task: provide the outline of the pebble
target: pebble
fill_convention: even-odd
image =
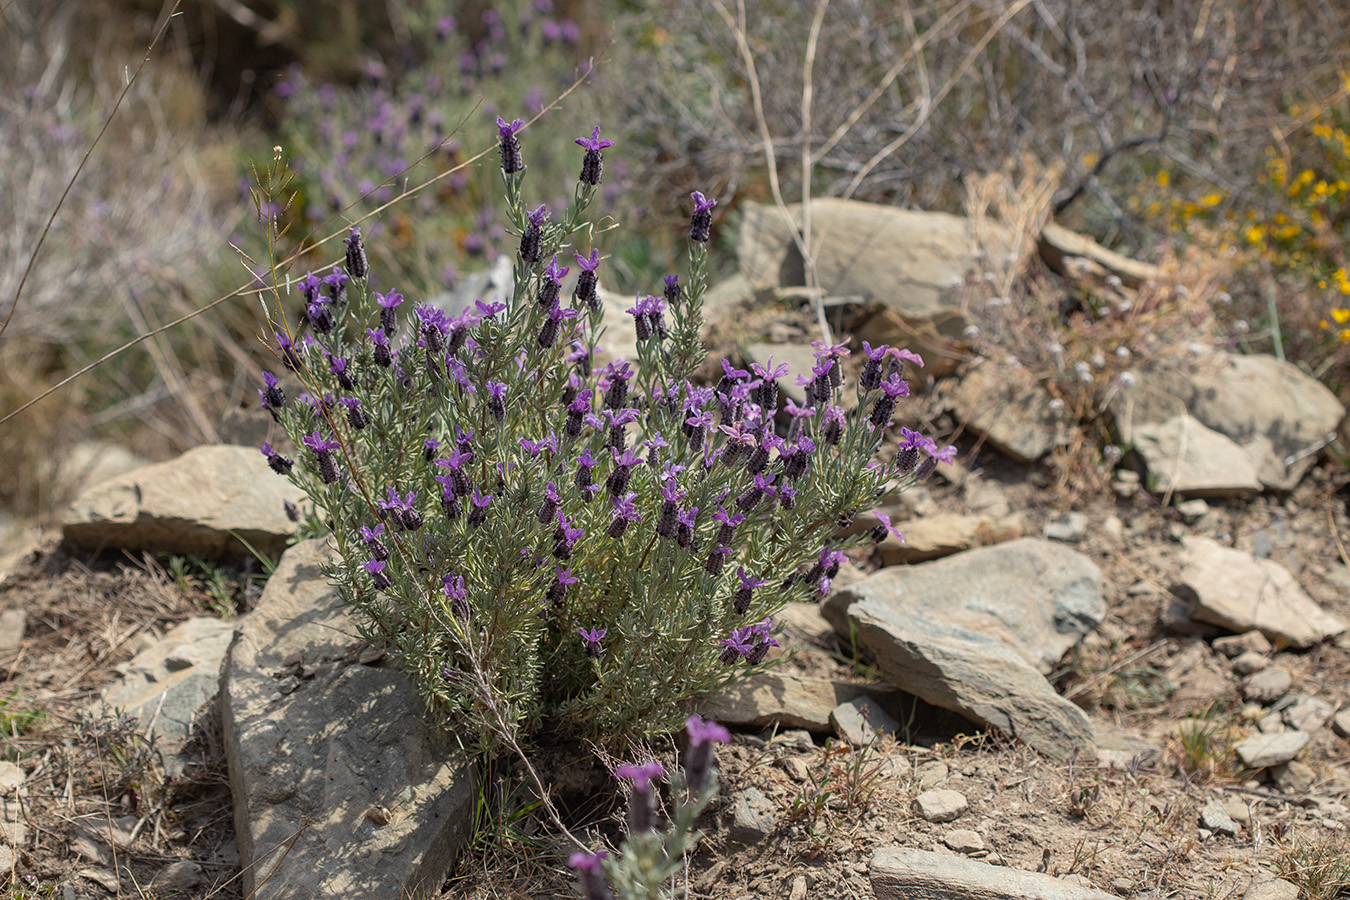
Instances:
[[[764,839],[773,831],[775,807],[762,792],[755,788],[748,788],[737,796],[734,805],[733,820],[729,837],[733,841],[748,845],[756,844]]]
[[[1312,733],[1323,727],[1331,716],[1334,708],[1327,701],[1308,695],[1288,695],[1277,707],[1281,712],[1284,723],[1296,730]]]
[[[1244,698],[1249,701],[1268,704],[1276,701],[1288,691],[1292,684],[1292,677],[1288,671],[1279,667],[1272,667],[1256,673],[1249,678],[1244,686]]]
[[[1070,543],[1076,543],[1082,540],[1086,533],[1088,525],[1087,516],[1080,512],[1068,512],[1045,524],[1043,528],[1043,534],[1047,539]]]
[[[1253,630],[1244,633],[1216,638],[1213,642],[1214,649],[1226,656],[1232,658],[1247,652],[1254,652],[1264,654],[1270,653],[1273,648],[1271,642],[1259,631]]]
[[[807,881],[806,877],[802,875],[798,875],[793,879],[788,900],[805,900],[807,893]]]
[[[1245,651],[1232,660],[1231,665],[1233,671],[1239,675],[1250,675],[1265,669],[1270,665],[1269,659],[1263,654],[1253,651]]]
[[[1230,799],[1223,801],[1223,809],[1236,823],[1245,826],[1249,824],[1251,820],[1251,810],[1249,806],[1241,800],[1235,799]]]
[[[1116,516],[1112,515],[1107,517],[1102,521],[1101,528],[1102,534],[1109,539],[1111,543],[1118,545],[1124,543],[1125,526],[1121,519]]]
[[[14,763],[7,761],[0,761],[0,794],[8,794],[17,789],[24,783],[26,776],[22,768]]]
[[[1212,832],[1229,836],[1236,836],[1238,832],[1238,827],[1219,800],[1211,797],[1203,806],[1200,815],[1200,825]]]
[[[1298,900],[1300,892],[1296,884],[1277,878],[1253,883],[1243,896],[1243,900]]]
[[[795,782],[804,783],[809,780],[809,769],[806,763],[801,759],[797,757],[790,757],[782,760],[782,767]]]
[[[918,795],[914,802],[915,811],[928,822],[945,823],[960,817],[968,808],[968,802],[965,796],[958,791],[936,789],[926,791]]]
[[[1313,769],[1306,764],[1296,760],[1292,760],[1273,769],[1271,774],[1276,784],[1284,794],[1303,794],[1309,792],[1316,782],[1316,775]]]
[[[1337,735],[1343,738],[1350,738],[1350,708],[1340,710],[1335,714],[1332,724],[1333,729]]]
[[[26,611],[21,608],[0,611],[0,652],[12,650],[21,645],[26,626]]]
[[[1188,524],[1194,523],[1208,513],[1210,508],[1207,502],[1201,498],[1195,498],[1176,504],[1176,509],[1181,515],[1184,521]]]
[[[942,841],[947,847],[956,852],[966,854],[977,852],[986,849],[985,842],[979,833],[969,829],[957,829],[944,834]]]
[[[923,764],[918,768],[917,773],[919,780],[918,786],[921,791],[928,791],[945,781],[949,776],[949,768],[945,762],[937,760]]]

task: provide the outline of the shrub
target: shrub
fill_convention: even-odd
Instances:
[[[293,460],[264,445],[271,466],[303,486],[330,526],[339,559],[331,572],[369,637],[384,642],[434,708],[474,727],[487,748],[548,727],[619,744],[676,727],[689,700],[745,675],[775,644],[772,616],[786,601],[823,595],[844,555],[836,531],[895,483],[921,477],[954,452],[906,430],[900,452],[887,461],[874,459],[898,400],[909,392],[897,369],[912,353],[871,346],[852,409],[845,409],[840,365],[846,346],[821,346],[814,370],[800,378],[813,399],[781,437],[773,427],[784,365],[737,369],[725,360],[720,383],[701,387],[688,380],[705,357],[700,334],[714,200],[695,192],[687,275],[666,277],[661,297],[640,296],[632,309],[639,341],[636,360],[595,361],[603,310],[594,293],[601,261],[583,217],[598,192],[605,141],[591,133],[573,201],[560,215],[526,203],[518,121],[498,121],[508,216],[518,243],[511,300],[447,312],[368,289],[369,266],[358,228],[351,231],[344,265],[299,281],[303,304],[295,321],[274,310],[278,357],[300,385],[294,402],[277,376],[265,372],[261,400],[302,450]],[[581,270],[569,306],[563,306],[563,281],[573,263]]]

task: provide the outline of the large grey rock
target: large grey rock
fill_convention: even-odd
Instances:
[[[191,449],[175,459],[137,469],[102,484],[79,496],[63,517],[63,536],[68,543],[92,549],[121,548],[216,558],[249,556],[240,538],[265,555],[280,555],[296,526],[285,516],[284,501],[299,502],[304,494],[286,479],[272,472],[258,448],[234,446],[202,446]]]
[[[922,616],[997,637],[1043,672],[1049,672],[1071,648],[1105,618],[1101,572],[1086,556],[1061,544],[1031,537],[961,553],[938,561],[913,566],[884,568],[850,587],[836,591],[823,603],[822,612],[842,637],[849,634],[846,610],[860,599],[891,607],[897,615]]]
[[[1345,631],[1347,623],[1321,609],[1300,587],[1288,570],[1269,559],[1259,559],[1241,551],[1226,547],[1209,538],[1188,538],[1184,542],[1180,580],[1196,594],[1197,602],[1191,617],[1241,633],[1255,629],[1273,641],[1280,641],[1296,647],[1308,647]]]
[[[1271,734],[1253,734],[1239,741],[1233,748],[1244,765],[1252,769],[1261,769],[1286,763],[1295,758],[1310,741],[1310,737],[1307,733],[1295,731],[1285,731]]]
[[[307,900],[332,897],[375,900],[437,891],[472,828],[473,779],[470,760],[442,735],[424,724],[422,707],[407,676],[391,669],[348,664],[348,649],[356,640],[354,625],[319,567],[329,556],[322,543],[310,540],[287,551],[254,610],[238,630],[222,667],[220,685],[224,734],[245,892],[259,900]]]
[[[1046,874],[1035,873],[1004,866],[997,866],[964,857],[898,847],[887,847],[875,850],[871,859],[870,878],[876,900],[1115,900],[1114,895],[1062,881]]]
[[[811,238],[817,286],[828,296],[859,296],[893,309],[910,321],[929,321],[960,312],[955,290],[972,268],[972,237],[969,221],[949,214],[907,210],[850,200],[818,199],[811,203]],[[739,229],[737,251],[740,271],[755,289],[805,284],[804,266],[787,223],[775,205],[746,206]],[[787,207],[797,228],[802,225],[801,205]]]
[[[957,418],[976,434],[983,435],[990,444],[1018,461],[1034,462],[1054,447],[1065,444],[1068,438],[1067,416],[1053,404],[1051,395],[1023,368],[1015,368],[986,360],[982,364],[969,369],[946,395],[950,406]]]
[[[1134,384],[1118,391],[1108,403],[1124,441],[1135,443],[1134,429],[1148,423],[1160,423],[1184,414],[1231,441],[1247,457],[1248,467],[1266,487],[1289,491],[1316,460],[1316,451],[1334,433],[1346,409],[1326,387],[1291,364],[1266,355],[1248,356],[1219,352],[1188,361],[1166,356],[1136,370]]]
[[[705,700],[701,711],[706,716],[726,725],[754,729],[777,724],[784,728],[798,728],[819,732],[833,731],[830,716],[837,706],[863,696],[883,700],[896,694],[885,686],[811,678],[768,671],[756,675],[716,692]]]
[[[1058,760],[1074,755],[1087,760],[1096,756],[1091,726],[1082,710],[1058,695],[1038,671],[1002,641],[987,634],[907,612],[898,605],[867,599],[848,606],[848,618],[857,628],[859,640],[874,655],[886,681],[939,707],[951,709],[976,722],[995,728]]]
[[[172,775],[181,774],[183,763],[179,752],[188,739],[192,724],[202,706],[217,692],[221,662],[230,643],[236,623],[208,617],[193,617],[174,627],[161,639],[135,655],[125,667],[119,680],[104,689],[100,698],[107,706],[133,715],[154,735],[167,772]]]

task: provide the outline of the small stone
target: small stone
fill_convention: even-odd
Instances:
[[[841,704],[830,713],[831,722],[840,738],[855,748],[869,744],[876,739],[879,733],[895,734],[899,729],[899,723],[870,698],[863,695]]]
[[[1279,706],[1284,723],[1296,730],[1312,733],[1323,727],[1332,714],[1332,706],[1326,701],[1316,697],[1301,694],[1287,696]]]
[[[793,879],[788,900],[805,900],[807,893],[807,881],[806,877],[802,875],[798,875]]]
[[[1134,496],[1140,488],[1140,475],[1132,470],[1122,470],[1117,472],[1112,487],[1116,495],[1121,499],[1128,499]]]
[[[1343,738],[1350,738],[1350,708],[1339,710],[1335,715],[1332,724],[1333,729],[1337,735]]]
[[[1121,895],[1128,895],[1134,892],[1135,882],[1131,878],[1123,876],[1115,877],[1111,882],[1111,886],[1112,890]]]
[[[13,871],[17,863],[17,858],[14,849],[4,844],[0,844],[0,871],[6,872]]]
[[[1292,685],[1292,677],[1288,671],[1279,667],[1273,667],[1258,672],[1250,677],[1244,685],[1243,692],[1244,698],[1248,701],[1267,704],[1274,702],[1284,695]]]
[[[809,769],[806,763],[801,759],[797,757],[789,757],[782,760],[782,766],[789,776],[797,783],[804,783],[810,780]]]
[[[778,733],[769,741],[769,746],[789,751],[795,751],[801,753],[810,753],[817,749],[810,732],[802,729],[788,729]]]
[[[1209,512],[1209,504],[1203,499],[1198,497],[1176,504],[1176,508],[1187,524],[1192,524]]]
[[[28,833],[25,814],[19,802],[5,800],[0,802],[0,840],[17,849],[21,849],[26,846]]]
[[[1210,798],[1203,806],[1200,815],[1200,824],[1212,832],[1229,836],[1236,836],[1238,832],[1238,826],[1229,815],[1220,801],[1215,798]]]
[[[913,806],[920,816],[929,822],[940,823],[951,821],[961,816],[968,808],[968,800],[959,791],[936,789],[926,791],[917,796]]]
[[[1298,886],[1291,882],[1276,878],[1271,878],[1267,880],[1254,882],[1244,895],[1243,900],[1298,900],[1300,893]]]
[[[26,611],[22,608],[0,611],[0,652],[12,650],[20,646],[26,626]]]
[[[1241,825],[1245,826],[1249,824],[1251,820],[1251,810],[1249,806],[1241,800],[1233,799],[1223,800],[1223,807],[1226,813],[1236,822]]]
[[[1266,669],[1270,664],[1269,659],[1263,654],[1253,651],[1246,651],[1232,660],[1231,665],[1233,671],[1239,675],[1249,675]]]
[[[1276,734],[1285,731],[1282,716],[1277,712],[1270,712],[1260,717],[1257,721],[1257,729],[1263,734]]]
[[[1285,763],[1295,758],[1309,742],[1310,734],[1294,731],[1287,731],[1276,734],[1257,734],[1245,738],[1234,747],[1235,751],[1246,767],[1253,769],[1268,768]]]
[[[17,789],[24,783],[26,776],[22,768],[14,763],[7,761],[0,761],[0,794],[8,794]]]
[[[956,852],[966,854],[977,852],[985,849],[986,845],[981,835],[971,829],[956,829],[945,834],[942,839],[943,843],[949,848]]]
[[[1082,540],[1087,531],[1088,523],[1087,516],[1080,512],[1069,512],[1046,524],[1043,529],[1043,534],[1047,539],[1070,543],[1076,543]]]
[[[1226,656],[1232,658],[1247,652],[1254,652],[1264,654],[1270,653],[1273,648],[1269,640],[1260,631],[1252,630],[1241,634],[1229,635],[1217,638],[1213,642],[1213,648]]]
[[[763,841],[774,829],[774,805],[759,789],[751,787],[744,790],[735,799],[733,810],[733,821],[730,832],[730,840],[747,845],[753,845]]]
[[[928,791],[945,781],[949,775],[949,769],[945,762],[938,760],[933,760],[918,767],[917,774],[919,779],[918,786],[920,791]]]
[[[76,873],[81,877],[99,884],[109,892],[114,894],[118,894],[119,884],[117,875],[109,869],[103,868],[85,868]]]
[[[1292,760],[1271,770],[1272,777],[1282,793],[1289,794],[1303,794],[1309,792],[1316,782],[1316,775],[1313,769],[1306,764],[1296,760]]]
[[[1116,516],[1112,515],[1107,517],[1102,521],[1101,528],[1101,532],[1112,544],[1119,545],[1124,542],[1125,526],[1121,519]]]

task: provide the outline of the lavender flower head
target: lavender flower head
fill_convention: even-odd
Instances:
[[[717,200],[706,198],[700,191],[693,191],[690,196],[695,201],[695,206],[691,221],[690,236],[691,240],[698,243],[705,243],[709,240],[712,221],[711,210],[717,205]]]
[[[599,658],[603,653],[603,648],[601,644],[602,639],[606,636],[608,630],[601,628],[589,629],[583,629],[579,628],[578,633],[586,643],[586,650],[587,656],[593,659]]]
[[[523,171],[525,167],[519,142],[515,135],[523,127],[524,123],[522,119],[516,119],[508,123],[498,115],[496,122],[499,132],[499,145],[502,171],[508,176],[515,175]]]
[[[591,138],[578,138],[573,142],[586,150],[579,179],[581,183],[591,186],[597,186],[601,180],[603,164],[602,157],[602,150],[615,145],[614,141],[600,139],[600,128],[597,124],[594,129]]]
[[[696,714],[689,717],[686,723],[689,746],[684,763],[686,783],[693,792],[699,793],[709,782],[716,743],[730,743],[730,735],[726,728],[719,724],[710,720],[706,721],[700,716]]]

